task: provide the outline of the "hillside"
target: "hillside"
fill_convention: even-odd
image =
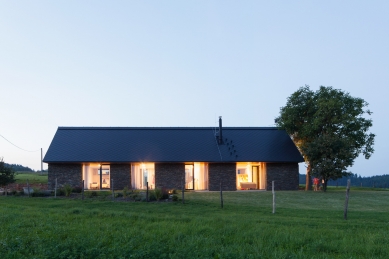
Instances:
[[[31,172],[35,172],[34,170],[28,167],[23,166],[19,164],[11,164],[5,163],[5,166],[11,167],[15,170],[13,171],[20,171]]]

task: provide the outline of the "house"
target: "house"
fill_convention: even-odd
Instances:
[[[112,182],[115,189],[121,189],[126,186],[135,189],[158,188],[181,189],[184,183],[187,190],[220,190],[220,183],[223,190],[240,190],[257,189],[270,190],[273,179],[277,190],[297,190],[299,181],[298,163],[305,161],[287,133],[274,127],[222,127],[222,121],[220,116],[218,127],[59,127],[44,158],[43,162],[48,163],[49,188],[54,188],[55,180],[60,185],[67,183],[73,186],[81,186],[84,181],[84,189],[105,189],[112,188]]]

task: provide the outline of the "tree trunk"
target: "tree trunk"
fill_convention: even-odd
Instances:
[[[311,185],[312,185],[311,182],[311,167],[309,163],[308,166],[306,170],[306,182],[305,191],[312,190]]]
[[[327,188],[328,179],[324,179],[323,187],[323,191],[326,192]]]

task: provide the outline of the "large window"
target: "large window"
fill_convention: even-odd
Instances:
[[[240,190],[261,189],[265,189],[266,187],[266,180],[265,163],[251,162],[247,162],[243,163],[237,163],[236,173],[237,175],[236,180],[237,178],[237,189]]]
[[[208,164],[206,163],[195,162],[195,163],[185,165],[185,188],[191,190],[207,190],[208,188]]]
[[[83,172],[84,188],[87,189],[106,189],[110,188],[110,165],[104,164],[96,164],[92,163],[90,164],[84,164],[83,167]]]
[[[149,189],[155,189],[155,174],[154,163],[137,163],[135,164],[131,164],[131,180],[132,188],[135,189],[146,189],[148,183]]]

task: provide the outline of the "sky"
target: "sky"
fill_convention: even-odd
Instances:
[[[389,1],[162,1],[0,1],[0,136],[0,155],[6,163],[21,164],[40,171],[41,147],[46,153],[58,126],[216,126],[218,116],[223,116],[223,126],[274,126],[274,120],[290,95],[302,86],[309,85],[315,91],[322,85],[345,91],[368,102],[372,113],[373,126],[371,130],[376,136],[374,153],[370,159],[357,158],[350,171],[363,176],[388,174],[386,148],[389,144],[389,139],[385,134],[389,129],[388,87],[389,83]],[[306,173],[303,162],[299,173]]]

